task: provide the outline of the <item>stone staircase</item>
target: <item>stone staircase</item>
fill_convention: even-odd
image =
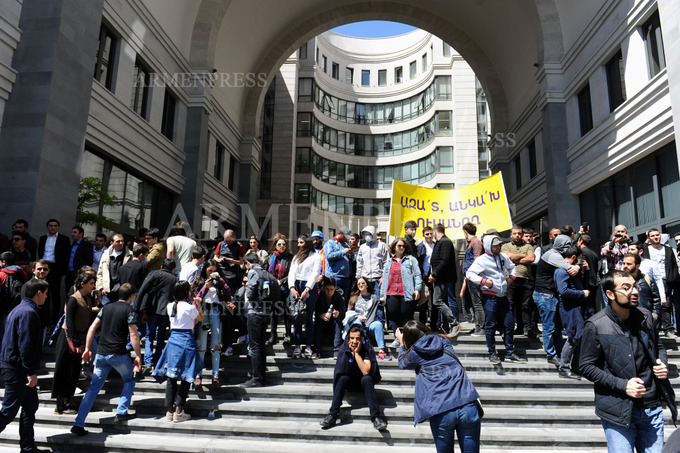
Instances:
[[[61,452],[144,452],[153,451],[176,452],[297,452],[304,451],[345,452],[350,447],[353,452],[406,451],[414,453],[434,451],[428,423],[413,427],[413,397],[415,376],[413,372],[399,370],[397,360],[380,362],[382,381],[377,387],[380,404],[389,425],[387,431],[379,432],[373,429],[363,394],[347,394],[342,410],[340,423],[332,429],[322,431],[317,423],[327,414],[331,399],[334,359],[291,359],[289,350],[278,344],[267,359],[269,386],[263,388],[243,389],[237,385],[247,380],[251,362],[244,356],[223,357],[222,386],[218,391],[206,386],[190,392],[186,410],[194,417],[189,421],[175,424],[165,421],[164,395],[165,387],[148,376],[136,384],[132,408],[138,417],[120,425],[113,421],[122,383],[114,371],[96,401],[86,425],[90,435],[76,438],[69,431],[75,417],[53,414],[55,403],[50,398],[51,380],[54,367],[52,352],[48,350],[45,374],[39,376],[40,404],[35,426],[38,446]],[[546,362],[541,345],[521,337],[516,338],[517,351],[530,360],[524,365],[507,363],[494,367],[488,362],[484,338],[461,334],[454,342],[454,347],[480,394],[485,413],[482,428],[482,451],[486,453],[513,451],[606,452],[606,443],[601,425],[594,413],[592,384],[586,381],[576,381],[559,378],[554,367]],[[18,424],[15,420],[0,436],[0,453],[18,450]],[[676,340],[666,340],[669,351],[670,375],[674,384],[679,384],[678,367],[680,354]],[[666,437],[675,428],[667,424]],[[667,409],[664,414],[670,424],[670,414]],[[216,416],[211,419],[207,416],[212,410]]]

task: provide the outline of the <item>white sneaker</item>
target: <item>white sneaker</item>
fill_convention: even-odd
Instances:
[[[248,336],[246,335],[242,336],[240,336],[237,340],[237,344],[244,344],[248,343]]]
[[[173,420],[175,423],[190,420],[191,416],[185,412],[183,411],[180,413],[175,412],[173,415]]]
[[[400,344],[398,340],[396,339],[391,343],[390,342],[389,347],[395,349],[399,348],[400,346]]]
[[[174,414],[175,413],[167,411],[169,412],[166,412],[166,421],[168,421],[173,422],[174,418]]]

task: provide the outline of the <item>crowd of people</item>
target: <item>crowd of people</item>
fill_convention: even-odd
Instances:
[[[60,233],[60,221],[51,218],[38,242],[29,234],[27,221],[20,219],[12,225],[11,243],[0,235],[0,322],[4,332],[0,361],[10,392],[3,402],[0,429],[12,420],[20,406],[28,414],[36,408],[31,384],[38,364],[24,361],[16,341],[26,341],[38,357],[44,341],[55,345],[56,361],[52,390],[57,415],[78,414],[71,432],[86,435],[85,419],[111,368],[117,369],[124,382],[115,420],[126,421],[135,381],[148,375],[166,384],[167,421],[180,422],[191,418],[184,410],[190,387],[203,385],[203,368],[209,365],[213,389],[220,388],[221,358],[239,353],[250,356],[253,377],[240,385],[246,388],[268,385],[265,363],[268,347],[279,342],[278,325],[283,322],[284,343],[293,358],[336,357],[333,404],[320,426],[326,430],[336,424],[345,390],[364,390],[375,429],[387,429],[373,388],[380,380],[379,362],[397,358],[401,367],[417,369],[415,423],[429,420],[438,451],[452,451],[454,430],[463,451],[478,451],[482,413],[477,394],[449,341],[460,334],[485,337],[490,362],[497,367],[504,361],[523,364],[528,360],[515,347],[515,336],[525,335],[565,380],[586,378],[595,382],[596,408],[612,446],[640,436],[651,445],[663,445],[662,403],[675,407],[667,377],[667,361],[661,337],[676,338],[680,323],[675,309],[680,303],[680,256],[655,228],[647,232],[644,243],[630,240],[625,225],[616,226],[609,241],[593,252],[587,227],[577,232],[569,225],[550,230],[548,245],[539,246],[535,232],[515,225],[508,239],[490,229],[480,240],[475,223],[462,226],[468,247],[458,255],[442,224],[422,229],[423,240],[416,245],[417,223],[406,221],[403,235],[386,244],[370,224],[357,235],[344,226],[325,242],[321,231],[298,235],[294,252],[284,234],[275,235],[268,250],[261,248],[259,238],[251,237],[246,248],[229,229],[212,249],[187,233],[187,224],[176,224],[164,240],[158,228],[150,228],[132,241],[117,233],[108,238],[98,233],[93,243],[86,241],[82,227],[71,228],[71,239]],[[93,380],[79,407],[72,401],[81,373]],[[447,368],[446,383],[431,382],[443,375],[423,371]],[[32,444],[32,429],[22,429],[22,446]],[[23,379],[30,386],[13,394],[11,385]],[[502,355],[495,347],[498,333],[505,343]],[[474,329],[463,332],[462,322],[474,323]],[[393,333],[395,340],[386,346],[385,334]],[[135,351],[134,364],[128,352]]]

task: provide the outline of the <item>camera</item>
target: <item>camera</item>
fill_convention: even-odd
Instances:
[[[218,285],[220,281],[220,277],[218,276],[211,276],[210,279],[213,285],[216,286]]]

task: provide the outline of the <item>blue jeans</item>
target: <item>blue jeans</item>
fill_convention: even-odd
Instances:
[[[133,365],[129,355],[102,355],[98,354],[95,358],[94,363],[94,370],[91,384],[86,393],[79,407],[78,413],[74,425],[80,427],[85,427],[85,420],[91,409],[93,404],[111,369],[114,368],[120,375],[123,381],[123,387],[117,409],[117,414],[126,414],[129,407],[135,384],[133,377]]]
[[[208,330],[204,329],[208,324],[211,332],[210,345],[212,364],[212,377],[219,377],[220,355],[221,325],[220,308],[213,308],[205,309],[203,317],[209,319],[209,325],[204,318],[204,322],[200,326],[196,336],[198,353],[203,363],[207,344]],[[201,376],[202,368],[197,375]]]
[[[448,301],[453,317],[457,319],[459,318],[459,313],[458,306],[455,293],[455,284],[451,283],[448,289]]]
[[[34,436],[34,430],[35,414],[39,405],[37,387],[29,387],[26,385],[27,381],[27,375],[23,372],[19,372],[9,369],[3,369],[2,372],[5,384],[4,396],[0,413],[0,432],[2,432],[7,425],[14,420],[21,407],[21,412],[19,424],[20,445],[21,451],[31,451],[35,447]]]
[[[155,366],[159,359],[164,347],[166,339],[166,330],[169,324],[169,320],[167,316],[154,314],[147,317],[147,329],[144,356],[144,366]],[[154,340],[156,343],[155,349],[153,347]]]
[[[562,326],[561,319],[558,312],[558,300],[554,295],[533,291],[533,298],[539,310],[542,322],[542,329],[543,345],[548,359],[561,355],[563,343],[562,334]]]
[[[452,453],[454,450],[454,434],[457,436],[460,449],[462,453],[478,453],[480,444],[481,420],[476,405],[472,402],[462,407],[432,416],[429,420],[431,430],[435,443],[437,453]]]
[[[663,448],[664,440],[664,431],[663,410],[661,406],[654,408],[642,409],[633,407],[631,417],[630,428],[625,428],[601,419],[607,441],[608,451],[612,453],[633,453],[635,449],[639,453],[661,453]]]
[[[496,354],[495,341],[495,332],[498,325],[502,323],[503,327],[502,332],[503,332],[506,355],[510,355],[514,353],[514,318],[507,297],[504,296],[500,297],[482,293],[482,299],[485,315],[485,323],[486,343],[489,354]]]
[[[369,332],[370,336],[374,338],[378,349],[384,349],[385,347],[384,336],[383,323],[377,320],[371,323],[368,327]]]
[[[311,289],[306,300],[306,318],[305,327],[306,339],[305,344],[310,347],[314,342],[314,319],[313,321],[315,307],[318,296],[317,285],[315,284]],[[297,323],[294,327],[294,344],[299,347],[302,343],[302,325]],[[295,289],[300,295],[305,288],[306,281],[301,281],[299,280],[295,282]]]

